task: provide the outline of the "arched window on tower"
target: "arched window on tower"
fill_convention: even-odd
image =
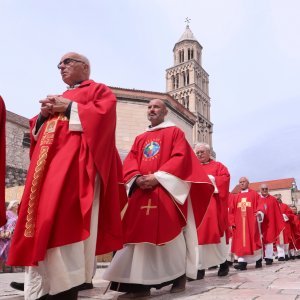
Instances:
[[[206,92],[206,90],[205,79],[202,79],[202,90],[205,94]]]
[[[188,60],[192,59],[191,58],[191,53],[189,47],[188,49]]]
[[[172,82],[172,88],[175,89],[175,77],[173,74],[171,78]]]
[[[186,85],[189,85],[189,70],[187,70],[186,73]]]
[[[186,86],[186,75],[184,71],[182,73],[183,82],[183,86]]]
[[[182,50],[181,53],[181,62],[184,62],[184,50]]]
[[[189,109],[189,96],[186,96],[186,108]]]
[[[206,108],[207,110],[206,106],[206,105],[207,104],[203,103],[203,115],[206,119],[207,115]]]
[[[195,50],[191,49],[191,59],[195,58],[194,57],[194,51]]]
[[[179,88],[179,74],[176,74],[175,87],[175,88]]]
[[[181,58],[182,60],[181,50],[179,50],[179,63],[183,62],[182,61]]]

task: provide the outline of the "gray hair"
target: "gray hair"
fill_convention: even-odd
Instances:
[[[202,147],[207,148],[205,149],[210,151],[211,149],[209,144],[201,142],[202,143],[199,143],[195,144],[194,149],[196,149]]]
[[[248,178],[244,176],[242,176],[239,180],[239,181],[244,178],[248,183],[250,183]]]
[[[10,201],[7,207],[8,210],[12,209],[14,207],[19,205],[19,201],[17,200],[13,200],[11,201]]]

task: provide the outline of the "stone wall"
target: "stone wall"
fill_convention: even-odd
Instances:
[[[8,111],[7,111],[6,134],[6,187],[8,187],[24,185],[29,164],[29,123],[28,119]]]

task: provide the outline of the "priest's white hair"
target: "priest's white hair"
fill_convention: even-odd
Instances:
[[[199,147],[204,147],[208,150],[210,151],[211,149],[209,144],[201,142],[202,143],[199,143],[195,144],[194,149],[201,148]]]

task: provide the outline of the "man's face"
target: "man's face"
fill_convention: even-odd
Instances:
[[[239,181],[239,185],[241,189],[241,190],[245,190],[248,189],[249,183],[247,179],[245,178],[241,178]]]
[[[274,196],[280,204],[281,202],[282,204],[281,195],[281,194],[275,194]]]
[[[266,185],[262,185],[260,189],[261,191],[261,195],[264,197],[268,196],[269,192],[268,191],[268,187]]]
[[[204,146],[198,146],[197,148],[196,146],[195,152],[197,156],[201,163],[205,163],[209,161],[210,159],[210,150],[209,150]]]
[[[292,205],[291,209],[295,215],[296,213],[297,215],[297,207],[293,206]]]
[[[167,113],[167,110],[165,105],[161,100],[155,99],[153,100],[151,100],[148,105],[147,116],[148,120],[150,121],[152,126],[156,126],[163,122],[165,117]]]
[[[88,79],[88,76],[86,71],[87,66],[85,62],[78,56],[77,55],[72,53],[68,53],[62,57],[58,66],[60,70],[61,75],[64,82],[69,85],[72,86],[79,83],[84,80]]]

